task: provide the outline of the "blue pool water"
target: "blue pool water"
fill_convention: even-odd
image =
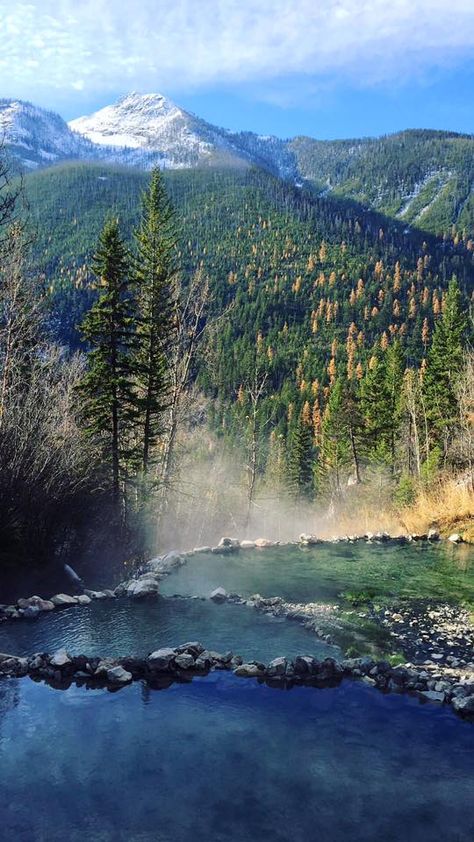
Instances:
[[[135,684],[117,693],[73,687],[61,692],[25,679],[0,682],[0,838],[29,842],[123,842],[295,842],[432,842],[472,842],[474,835],[474,728],[446,710],[396,695],[385,696],[360,684],[346,683],[335,689],[316,690],[305,687],[283,692],[220,673],[157,693]]]
[[[89,606],[66,609],[43,614],[38,620],[6,622],[0,625],[0,651],[20,655],[29,655],[39,652],[53,652],[64,646],[71,654],[104,655],[117,657],[127,655],[144,655],[162,646],[175,646],[191,640],[198,640],[211,649],[224,652],[229,650],[246,658],[267,661],[274,657],[282,655],[289,657],[306,653],[321,658],[340,654],[339,649],[328,645],[297,623],[265,616],[249,608],[230,604],[216,605],[209,601],[159,598],[156,602],[122,600],[93,601]]]

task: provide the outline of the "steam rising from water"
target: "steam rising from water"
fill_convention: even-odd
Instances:
[[[399,522],[384,504],[384,484],[378,481],[376,489],[369,485],[347,488],[344,498],[336,505],[290,499],[280,488],[261,485],[251,506],[249,515],[247,496],[245,468],[237,451],[231,454],[210,438],[206,438],[206,447],[200,439],[188,452],[182,467],[180,478],[170,495],[167,511],[160,526],[157,518],[152,524],[151,543],[157,552],[174,548],[182,550],[204,545],[215,545],[224,534],[241,539],[263,537],[282,542],[297,540],[302,532],[328,537],[382,530],[394,533],[403,531]]]

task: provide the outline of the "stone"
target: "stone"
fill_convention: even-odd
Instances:
[[[21,677],[27,675],[28,671],[28,659],[7,654],[0,654],[0,674],[5,674],[5,675]]]
[[[118,665],[107,670],[106,676],[109,683],[115,686],[121,686],[130,683],[132,680],[132,674],[119,665]]]
[[[26,599],[22,598],[18,599],[18,607],[22,609],[26,609],[32,607],[37,608],[41,611],[47,611],[54,610],[55,606],[51,600],[46,600],[36,595],[35,595]]]
[[[168,647],[164,647],[151,653],[147,658],[147,661],[150,667],[155,670],[167,670],[176,655],[176,650]]]
[[[459,533],[452,533],[448,538],[448,539],[451,543],[456,544],[461,543],[463,539]]]
[[[474,695],[465,696],[457,697],[453,698],[452,703],[453,708],[456,712],[462,716],[474,716]]]
[[[308,546],[315,545],[324,543],[316,535],[310,534],[302,533],[299,538],[299,542],[304,545]]]
[[[278,542],[275,542],[269,539],[263,538],[258,538],[255,542],[255,546],[258,548],[267,548],[276,546]]]
[[[430,529],[429,529],[427,537],[428,537],[428,540],[433,541],[439,541],[440,539],[440,535],[439,531],[433,528],[432,528]]]
[[[50,601],[52,602],[55,607],[66,607],[70,606],[77,605],[77,597],[62,593],[61,593],[52,597]]]
[[[179,654],[190,654],[196,657],[205,651],[205,647],[201,643],[196,641],[192,641],[181,645],[174,650]]]
[[[188,670],[193,668],[195,661],[194,657],[190,654],[186,653],[181,653],[183,654],[178,654],[175,658],[175,663],[178,668],[184,670]]]
[[[423,698],[427,700],[432,702],[443,703],[445,700],[445,693],[440,691],[430,690],[420,691],[419,695]]]
[[[217,603],[222,603],[226,601],[228,597],[228,595],[224,588],[218,587],[211,593],[209,598],[213,601]]]
[[[164,555],[162,559],[163,564],[166,568],[171,569],[185,564],[185,560],[182,554],[177,551],[173,550]]]
[[[268,676],[285,675],[287,667],[287,662],[286,658],[282,657],[277,657],[268,664],[266,672]]]
[[[126,595],[134,599],[156,598],[159,593],[159,584],[154,580],[134,580],[127,584]]]
[[[82,594],[77,597],[77,601],[79,605],[86,605],[91,604],[92,600],[89,596],[85,594]]]
[[[237,549],[240,547],[240,542],[238,539],[227,537],[222,537],[219,542],[218,547],[227,547]]]
[[[255,541],[249,540],[242,540],[240,544],[241,549],[247,550],[249,549],[253,549],[257,546],[256,545]]]
[[[265,669],[263,669],[257,664],[244,663],[234,669],[234,675],[242,677],[259,677],[265,675]]]
[[[22,609],[22,613],[23,617],[27,619],[34,620],[38,618],[41,612],[39,607],[32,605]]]
[[[67,653],[66,649],[63,648],[56,651],[51,657],[49,662],[51,666],[59,667],[59,668],[67,666],[71,664],[72,660],[68,653]]]

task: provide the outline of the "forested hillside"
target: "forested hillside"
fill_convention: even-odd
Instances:
[[[439,131],[411,130],[384,137],[336,141],[320,141],[306,137],[296,138],[288,145],[295,155],[300,175],[313,183],[319,192],[350,198],[417,227],[438,234],[449,232],[452,225],[459,232],[472,230],[474,219],[474,137]]]
[[[314,193],[293,187],[260,171],[196,171],[166,173],[165,182],[177,214],[179,244],[178,262],[185,287],[195,270],[201,267],[210,280],[211,298],[209,317],[222,317],[206,348],[205,357],[196,361],[194,374],[198,385],[212,400],[211,424],[222,434],[247,446],[247,425],[254,399],[255,425],[251,435],[259,441],[259,469],[271,463],[271,443],[280,442],[286,459],[303,447],[291,480],[299,486],[313,486],[312,467],[301,474],[301,465],[313,465],[328,408],[338,380],[362,385],[379,358],[393,352],[399,390],[405,366],[423,370],[436,323],[442,318],[449,281],[455,276],[466,308],[474,291],[474,241],[467,236],[437,238],[334,195],[315,198]],[[75,347],[79,341],[76,326],[96,295],[89,262],[105,217],[116,214],[126,238],[137,220],[139,196],[149,177],[142,172],[97,165],[67,165],[28,176],[25,183],[30,223],[38,232],[33,259],[40,268],[51,305],[51,323],[55,336]],[[387,384],[375,383],[370,388],[382,393]],[[390,414],[384,422],[395,436]],[[306,445],[301,439],[307,427]]]

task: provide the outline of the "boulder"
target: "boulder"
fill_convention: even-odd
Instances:
[[[433,541],[439,541],[440,539],[440,535],[439,531],[433,528],[430,528],[428,532],[428,540]]]
[[[320,539],[315,535],[311,534],[302,533],[299,538],[300,543],[307,546],[320,544],[324,542]]]
[[[228,597],[228,595],[224,588],[218,587],[211,593],[209,598],[213,601],[217,603],[222,603],[226,601]]]
[[[456,544],[461,543],[463,539],[459,533],[454,533],[450,535],[448,539],[451,543]]]
[[[151,669],[158,671],[163,670],[168,670],[172,662],[176,656],[176,650],[168,647],[164,647],[151,653],[147,658],[147,661]]]
[[[92,600],[89,596],[85,594],[82,594],[77,597],[77,601],[79,605],[86,605],[91,604]]]
[[[62,593],[52,596],[51,601],[55,607],[67,607],[79,604],[77,603],[77,597]]]
[[[21,677],[27,675],[28,671],[28,659],[7,654],[0,654],[0,674]]]
[[[17,603],[19,608],[24,609],[32,607],[37,608],[41,611],[47,611],[54,610],[55,607],[52,601],[44,599],[36,595],[28,598],[20,598]]]
[[[145,579],[143,580],[132,580],[127,586],[126,591],[126,595],[134,599],[155,598],[159,595],[159,586],[157,581],[152,579]]]
[[[445,693],[441,691],[431,690],[424,691],[419,692],[420,697],[429,701],[434,702],[440,703],[444,703],[445,699]]]
[[[234,549],[238,549],[240,546],[240,542],[238,539],[229,537],[222,537],[219,542],[218,547],[226,547]]]
[[[205,647],[201,643],[196,641],[194,641],[183,644],[176,648],[176,652],[179,654],[190,654],[196,657],[205,651]]]
[[[195,661],[194,657],[190,654],[186,653],[181,653],[183,654],[178,654],[175,658],[175,664],[179,669],[186,670],[192,669],[194,667]]]
[[[282,657],[277,657],[270,662],[267,667],[266,671],[267,675],[271,677],[283,675],[286,673],[287,667],[287,662],[286,658]]]
[[[309,656],[296,656],[294,663],[294,668],[295,674],[300,675],[304,675],[311,674],[313,671],[315,662],[313,657]]]
[[[51,666],[61,668],[69,665],[73,662],[67,651],[63,648],[56,651],[51,657],[49,662]]]
[[[234,669],[234,675],[242,677],[259,677],[265,675],[265,669],[260,666],[256,664],[250,663],[244,663]]]
[[[27,619],[34,620],[38,618],[41,612],[38,606],[31,606],[25,607],[22,611],[23,617]]]
[[[459,715],[467,717],[474,717],[474,695],[465,696],[457,697],[453,698],[452,703],[453,708]]]
[[[273,547],[277,545],[279,543],[269,539],[263,538],[258,538],[255,542],[255,546],[258,548],[264,548]]]
[[[247,550],[249,549],[253,549],[257,546],[256,545],[255,541],[249,540],[242,540],[240,544],[241,549]]]
[[[132,681],[132,674],[119,665],[108,669],[106,674],[108,683],[114,686],[122,686],[128,684]]]

